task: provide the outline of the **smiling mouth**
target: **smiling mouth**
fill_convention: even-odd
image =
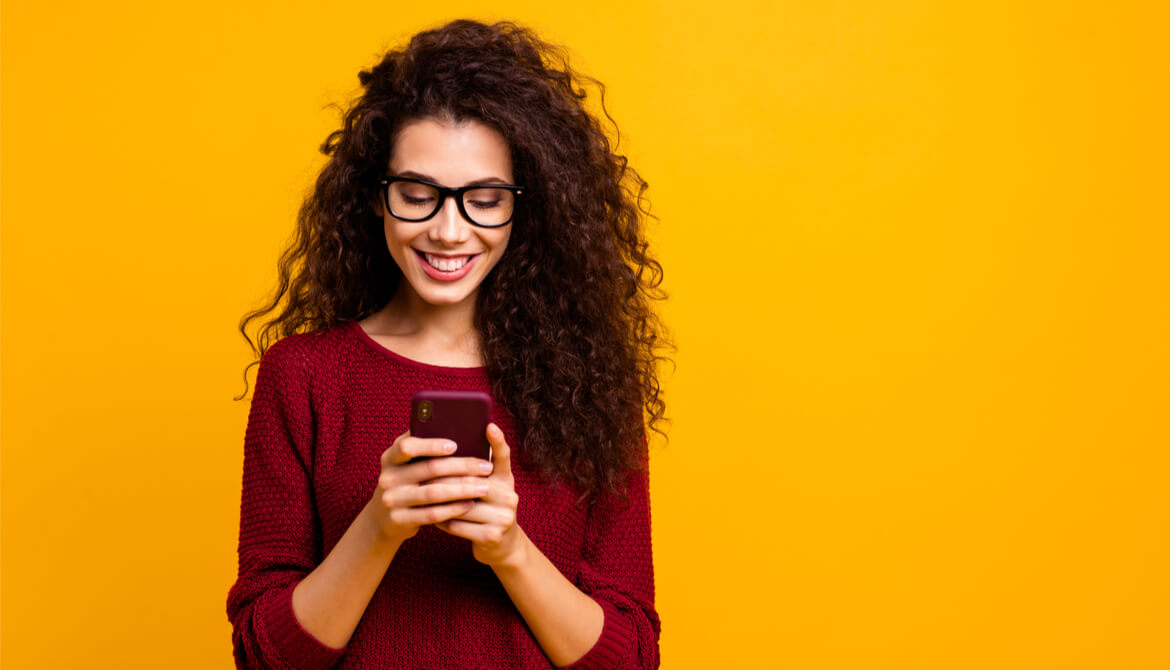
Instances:
[[[456,256],[443,256],[415,250],[416,254],[426,262],[431,267],[442,272],[454,272],[459,270],[465,266],[476,254]]]

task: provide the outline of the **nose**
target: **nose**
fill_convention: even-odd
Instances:
[[[454,197],[447,197],[440,210],[432,219],[432,224],[429,229],[428,233],[431,240],[450,246],[454,246],[466,241],[470,231],[468,230],[470,226],[463,218],[458,208],[458,204]]]

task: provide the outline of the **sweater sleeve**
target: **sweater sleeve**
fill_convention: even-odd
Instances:
[[[573,670],[646,669],[659,667],[659,648],[660,622],[654,606],[654,588],[648,481],[648,471],[644,468],[632,472],[627,476],[625,496],[607,495],[595,502],[590,511],[585,553],[579,568],[578,586],[600,604],[604,613],[604,626],[599,639],[587,654],[570,666]]]
[[[340,658],[343,651],[327,647],[304,630],[296,619],[291,606],[292,589],[320,562],[321,537],[313,502],[311,479],[313,422],[304,354],[284,339],[267,350],[259,369],[245,439],[239,544],[238,579],[228,595],[227,612],[233,626],[233,643],[236,666],[241,669],[310,670],[329,668]]]

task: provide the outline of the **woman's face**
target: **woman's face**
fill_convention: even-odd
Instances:
[[[434,216],[424,221],[412,222],[396,218],[379,203],[389,252],[402,271],[410,290],[430,305],[457,305],[474,300],[480,285],[504,253],[510,237],[511,223],[494,229],[474,225],[462,216],[455,198],[448,197]],[[412,178],[451,188],[473,185],[514,184],[510,150],[502,134],[484,124],[471,120],[456,123],[426,118],[408,122],[400,129],[392,150],[388,172],[389,176]],[[396,210],[404,206],[426,207],[422,192],[412,190],[417,186],[396,183],[395,188],[402,187]],[[465,197],[466,208],[479,218],[473,207],[489,207],[493,204],[473,195]]]

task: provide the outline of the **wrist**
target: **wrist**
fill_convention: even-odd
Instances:
[[[511,541],[507,550],[500,555],[497,560],[492,561],[490,567],[498,574],[512,572],[523,572],[530,561],[532,552],[536,548],[518,525],[513,528],[515,536]]]
[[[380,500],[375,497],[370,500],[359,515],[355,522],[363,527],[365,535],[374,551],[394,553],[409,536],[395,533],[389,530],[383,521],[387,512]]]

